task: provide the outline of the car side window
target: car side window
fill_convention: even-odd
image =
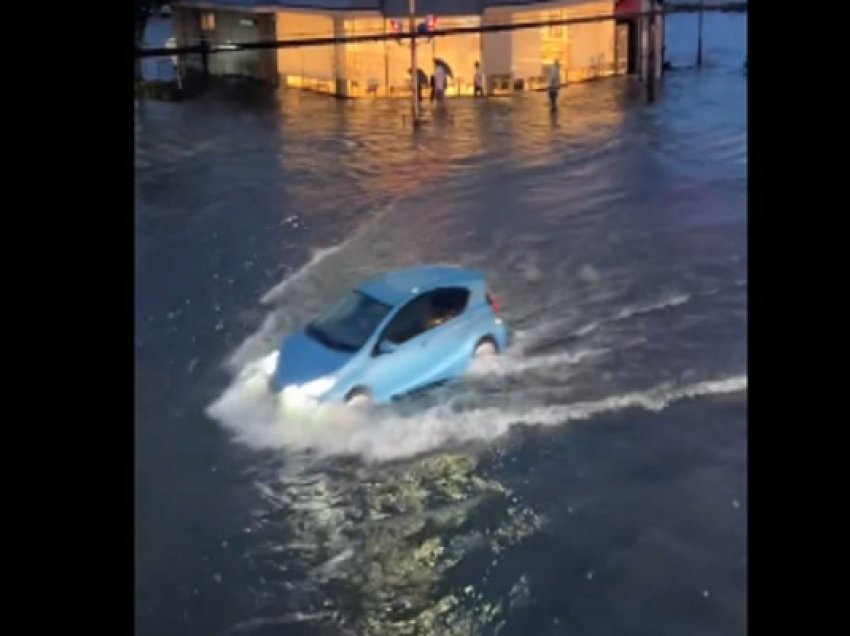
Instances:
[[[444,323],[461,314],[465,310],[470,295],[469,290],[462,288],[443,288],[431,292],[432,300],[432,307],[431,326],[437,326]]]
[[[401,344],[424,332],[427,328],[427,323],[431,313],[431,300],[429,294],[424,294],[409,302],[391,321],[385,332],[384,337],[394,344]]]
[[[389,325],[385,333],[385,338],[396,345],[401,344],[461,314],[464,310],[469,298],[469,291],[462,288],[442,288],[422,295],[412,301],[399,312]]]

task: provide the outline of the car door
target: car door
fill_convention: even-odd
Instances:
[[[376,350],[373,354],[373,360],[368,376],[368,385],[376,398],[383,399],[408,393],[416,389],[453,377],[464,370],[470,358],[469,347],[465,346],[468,329],[468,317],[464,312],[469,296],[469,291],[463,288],[441,288],[423,294],[411,301],[395,315],[377,342],[388,340],[392,345],[394,350],[382,353]]]
[[[432,314],[430,294],[425,293],[411,300],[396,313],[377,340],[377,345],[372,354],[371,364],[363,379],[364,386],[369,389],[377,400],[382,401],[411,391],[422,384],[429,367],[429,362],[426,353],[430,334],[428,326]],[[392,351],[380,351],[382,341],[389,341]]]
[[[470,362],[473,343],[469,343],[470,333],[470,317],[466,310],[470,295],[469,289],[461,287],[447,287],[434,290],[430,294],[431,327],[426,333],[423,356],[425,368],[421,380],[423,384],[434,384],[454,377],[465,371]]]

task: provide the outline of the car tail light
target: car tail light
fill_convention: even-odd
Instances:
[[[500,301],[489,292],[486,294],[487,302],[491,307],[494,313],[498,314],[500,310]]]

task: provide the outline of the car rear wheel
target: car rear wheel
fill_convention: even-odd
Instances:
[[[488,338],[485,338],[476,345],[473,356],[475,359],[495,356],[498,352],[497,346],[493,340]]]

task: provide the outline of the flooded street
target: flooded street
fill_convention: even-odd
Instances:
[[[653,106],[633,79],[610,79],[566,87],[557,118],[550,117],[543,92],[481,101],[453,99],[414,137],[406,127],[407,101],[346,101],[291,90],[261,96],[222,90],[194,102],[137,102],[135,120],[136,395],[135,478],[136,627],[138,635],[288,634],[742,634],[746,632],[747,143],[746,16],[707,15],[705,69],[669,72]],[[486,272],[512,336],[506,355],[478,366],[462,381],[364,416],[281,422],[245,371],[276,349],[280,339],[360,280],[385,270],[422,262],[455,263]],[[694,63],[696,17],[668,20],[668,56],[677,67]]]

